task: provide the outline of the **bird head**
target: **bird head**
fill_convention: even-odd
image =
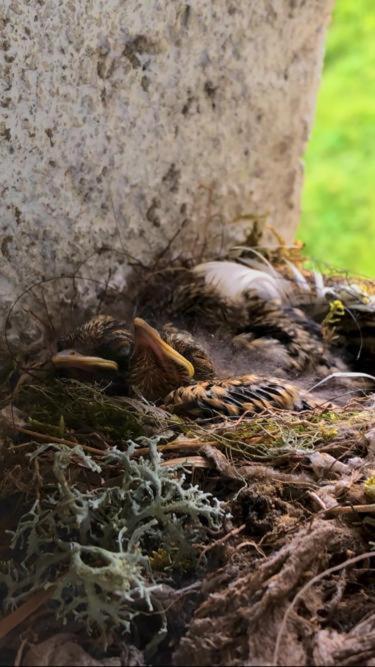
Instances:
[[[157,330],[152,327],[141,318],[134,318],[134,351],[130,365],[130,385],[150,401],[164,398],[171,390],[190,383],[194,376],[194,367],[187,359],[162,339]]]
[[[133,345],[133,337],[123,324],[116,321],[111,317],[102,315],[92,319],[76,329],[68,336],[59,342],[60,351],[52,357],[52,363],[56,368],[76,377],[84,379],[91,375],[96,378],[101,375],[121,371],[127,371]]]
[[[161,337],[157,330],[140,318],[134,319],[134,335],[127,329],[126,325],[108,316],[98,316],[76,329],[59,343],[60,350],[51,358],[55,368],[82,381],[88,379],[98,381],[115,377],[123,390],[141,393],[148,400],[162,399],[172,390],[180,386],[189,384],[194,375],[194,367],[186,358],[165,341]]]

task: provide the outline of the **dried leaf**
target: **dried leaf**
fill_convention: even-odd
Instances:
[[[349,466],[339,461],[329,454],[322,452],[315,452],[308,456],[315,475],[319,478],[336,478],[342,475],[346,475],[350,474],[351,470]]]
[[[209,460],[222,475],[228,478],[233,479],[238,479],[239,477],[238,473],[233,465],[229,463],[229,462],[225,455],[215,447],[208,445],[204,445],[200,450],[205,457]]]
[[[209,461],[204,458],[200,456],[186,456],[184,457],[180,457],[166,460],[161,462],[161,466],[166,468],[178,466],[189,466],[203,468],[210,468],[211,466]]]
[[[0,423],[2,428],[7,432],[12,433],[26,426],[26,420],[24,415],[21,410],[15,407],[13,404],[9,404],[0,411]]]

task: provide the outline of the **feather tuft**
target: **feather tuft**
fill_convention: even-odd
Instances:
[[[254,292],[264,300],[280,300],[285,301],[286,295],[290,290],[290,283],[280,276],[274,276],[264,271],[250,268],[241,264],[229,261],[212,261],[195,266],[193,270],[196,274],[205,278],[206,284],[215,287],[220,295],[225,298],[235,301],[240,301],[246,292],[250,290]]]

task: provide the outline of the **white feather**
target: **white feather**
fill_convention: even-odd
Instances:
[[[252,268],[258,269],[258,267],[268,273],[278,278],[281,277],[276,270],[268,260],[259,252],[253,248],[251,248],[240,246],[236,246],[233,250],[244,250],[247,252],[251,252],[256,258],[243,257],[241,256],[240,262]]]
[[[286,259],[285,261],[292,272],[296,282],[299,288],[308,293],[311,291],[308,283],[306,279],[301,272],[293,263]]]
[[[259,297],[265,300],[277,299],[285,300],[285,296],[290,286],[288,282],[281,277],[276,277],[264,271],[253,269],[238,263],[229,261],[212,261],[198,265],[193,269],[195,273],[204,277],[207,284],[215,287],[221,296],[233,300],[240,300],[246,291],[251,290],[257,293]]]
[[[324,280],[322,274],[318,271],[314,271],[313,273],[317,297],[322,300],[324,298],[326,290],[324,283]]]

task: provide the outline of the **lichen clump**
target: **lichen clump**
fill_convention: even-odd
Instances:
[[[157,450],[157,438],[149,439],[149,459],[132,458],[137,446],[131,442],[126,452],[111,448],[100,465],[79,446],[71,448],[53,443],[41,446],[28,458],[42,464],[43,457],[52,455],[52,477],[40,491],[39,497],[21,518],[12,537],[11,546],[15,556],[7,572],[0,575],[0,580],[6,591],[2,611],[15,609],[34,592],[52,587],[57,613],[63,620],[74,619],[84,624],[90,633],[96,633],[109,643],[114,632],[131,632],[133,620],[141,613],[156,612],[161,615],[157,633],[162,635],[165,624],[163,611],[156,596],[166,574],[156,571],[152,553],[159,551],[168,554],[169,572],[179,567],[182,555],[185,562],[195,563],[195,552],[192,544],[203,539],[208,530],[220,529],[225,513],[223,506],[209,494],[187,482],[183,473],[161,465],[161,456]],[[79,465],[93,481],[85,490],[69,481],[71,468]],[[156,640],[151,635],[149,643]]]

